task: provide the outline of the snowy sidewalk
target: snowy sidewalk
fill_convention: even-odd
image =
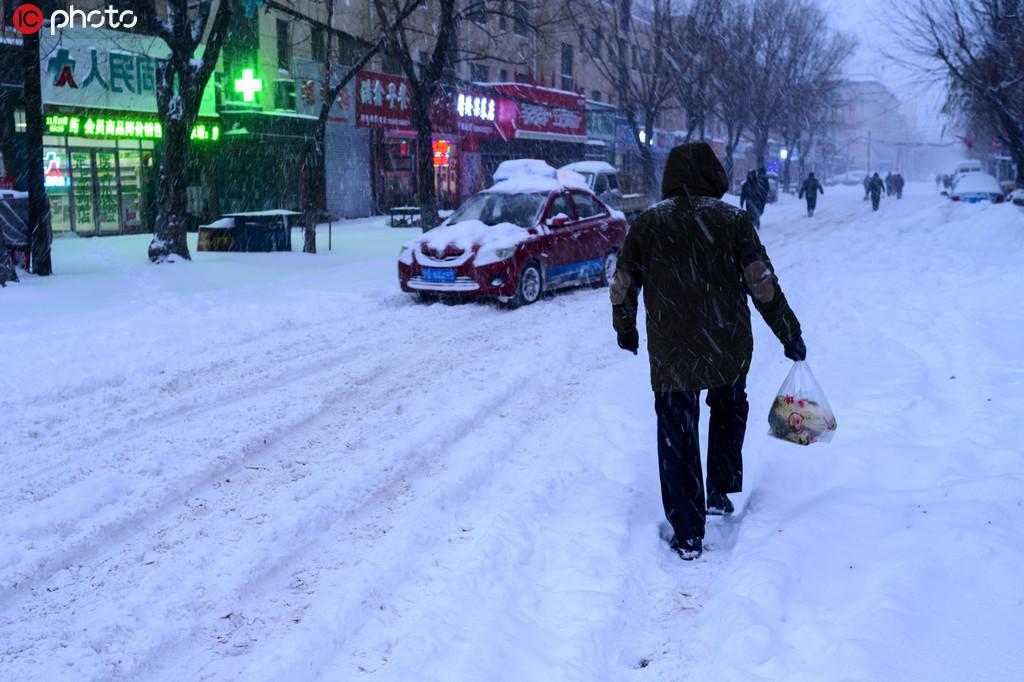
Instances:
[[[352,224],[330,254],[206,254],[191,264],[151,267],[130,239],[57,242],[55,261],[62,276],[5,289],[0,304],[15,322],[0,332],[0,344],[19,360],[0,377],[0,467],[0,671],[17,680],[351,680],[741,680],[1014,679],[1024,674],[1024,655],[1014,638],[1024,627],[1024,538],[1024,441],[1019,286],[1024,220],[1014,207],[948,205],[928,185],[912,185],[903,201],[886,201],[875,215],[854,189],[828,188],[814,220],[790,197],[769,208],[761,234],[805,332],[810,362],[836,410],[840,429],[833,444],[801,448],[767,438],[767,409],[788,367],[779,345],[757,319],[744,492],[735,518],[711,522],[708,553],[693,565],[677,560],[657,537],[661,515],[647,362],[616,349],[605,290],[580,289],[510,313],[485,304],[416,306],[397,291],[394,258],[410,231]]]

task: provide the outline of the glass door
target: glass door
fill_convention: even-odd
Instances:
[[[146,231],[146,222],[143,215],[142,190],[144,185],[145,157],[150,152],[143,152],[137,149],[120,149],[119,153],[118,164],[121,198],[121,225],[123,233],[138,233]]]
[[[64,147],[46,146],[44,150],[44,182],[47,196],[50,200],[52,228],[54,233],[69,232],[72,228],[71,212],[72,208],[70,190],[71,180]]]
[[[79,149],[71,151],[72,187],[72,206],[75,232],[84,235],[114,234],[120,232],[117,184],[117,173],[116,152],[111,150],[86,150]]]
[[[97,207],[97,220],[100,233],[120,233],[116,159],[116,151],[110,150],[96,150],[93,154],[96,181],[95,200]]]
[[[97,224],[94,208],[94,176],[92,158],[92,152],[87,150],[75,150],[71,152],[72,186],[72,207],[75,231],[79,234],[90,235],[98,233]]]

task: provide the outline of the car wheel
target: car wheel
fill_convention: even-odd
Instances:
[[[520,274],[516,294],[512,302],[513,307],[517,307],[534,303],[540,298],[543,290],[543,282],[541,273],[538,266],[531,263],[526,266]]]
[[[604,260],[600,281],[601,286],[609,286],[613,280],[617,265],[619,255],[617,251],[612,251],[607,254]]]

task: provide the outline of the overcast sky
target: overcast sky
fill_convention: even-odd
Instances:
[[[892,8],[894,2],[913,1],[907,0],[817,0],[822,8],[832,17],[834,26],[853,35],[858,42],[858,47],[849,67],[850,75],[871,75],[883,82],[901,99],[916,102],[918,110],[918,128],[927,137],[934,140],[939,138],[945,120],[938,111],[941,106],[943,94],[942,88],[936,85],[922,84],[920,74],[910,73],[900,65],[894,64],[885,58],[883,51],[899,45],[899,38],[890,27],[896,23]]]

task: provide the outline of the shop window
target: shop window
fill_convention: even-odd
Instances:
[[[277,19],[276,24],[277,60],[278,68],[286,70],[290,69],[291,53],[290,24],[288,20]]]
[[[530,74],[526,73],[518,73],[517,71],[515,78],[516,82],[522,84],[531,84],[532,80]]]
[[[295,84],[294,80],[275,80],[275,109],[282,110],[295,111],[296,107]]]
[[[313,26],[310,33],[311,51],[313,60],[324,64],[327,60],[324,30],[318,26]]]
[[[471,63],[470,66],[470,80],[474,82],[489,82],[489,70],[486,65]]]
[[[600,91],[598,90],[593,90],[591,94],[591,99],[594,101],[598,102],[602,101],[602,95]]]
[[[499,82],[505,83],[509,82],[508,79],[508,69],[500,69],[499,74]]]
[[[561,48],[561,86],[563,90],[572,90],[574,85],[574,80],[573,73],[574,63],[573,46],[567,43],[562,43]]]
[[[528,32],[529,18],[529,10],[527,2],[523,0],[515,0],[514,5],[514,32],[519,35],[525,36]]]

